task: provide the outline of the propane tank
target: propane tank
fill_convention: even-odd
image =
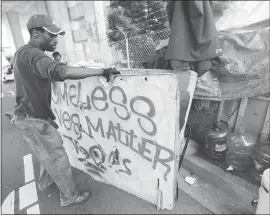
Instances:
[[[246,132],[245,132],[243,128],[241,128],[239,132],[232,133],[228,135],[227,140],[227,146],[226,157],[225,162],[228,167],[232,167],[234,169],[232,170],[241,171],[245,171],[249,169],[253,161],[253,157],[254,149],[256,142],[254,137],[250,134]]]
[[[218,160],[222,160],[224,159],[227,146],[226,145],[226,139],[228,134],[228,130],[226,125],[223,123],[222,122],[219,126],[217,122],[213,122],[215,123],[212,123],[205,136],[205,140],[204,149],[205,154],[214,159]]]

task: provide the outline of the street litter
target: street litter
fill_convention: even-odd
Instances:
[[[228,171],[233,171],[234,170],[232,166],[230,166],[225,170]]]
[[[188,176],[185,178],[185,182],[189,183],[188,184],[192,185],[196,182],[196,178],[195,178]]]

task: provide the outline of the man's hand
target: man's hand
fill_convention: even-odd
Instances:
[[[107,68],[103,70],[102,76],[104,76],[107,80],[108,83],[110,80],[110,75],[113,75],[122,74],[114,68]]]

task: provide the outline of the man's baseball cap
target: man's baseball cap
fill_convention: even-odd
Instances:
[[[45,15],[32,15],[28,21],[27,26],[28,30],[29,29],[41,27],[50,33],[53,34],[65,35],[65,31],[64,31],[55,24],[55,23],[49,16]]]

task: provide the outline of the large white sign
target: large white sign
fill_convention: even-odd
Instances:
[[[175,180],[177,171],[176,157],[175,148],[179,141],[179,94],[177,77],[173,74],[124,75],[116,76],[108,84],[104,77],[98,76],[76,81],[68,81],[54,84],[52,92],[52,109],[56,117],[56,121],[59,126],[59,131],[63,138],[65,147],[69,157],[71,165],[85,172],[96,180],[113,185],[152,203],[163,209],[172,209],[174,205],[176,186]]]

